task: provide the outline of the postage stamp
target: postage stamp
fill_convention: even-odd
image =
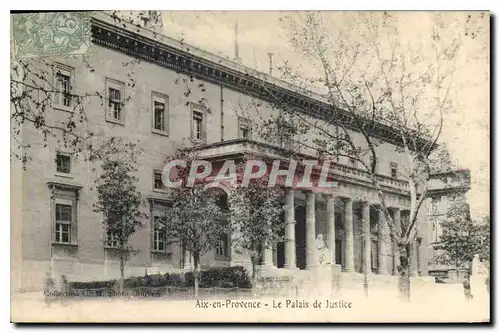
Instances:
[[[26,58],[77,54],[85,54],[91,42],[90,25],[90,18],[87,12],[59,12],[57,13],[40,13],[16,14],[12,15],[12,26],[14,50],[14,56],[17,58]]]

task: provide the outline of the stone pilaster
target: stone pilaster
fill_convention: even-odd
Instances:
[[[344,209],[345,213],[345,270],[348,272],[354,272],[354,238],[353,215],[353,201],[348,197],[345,201]]]

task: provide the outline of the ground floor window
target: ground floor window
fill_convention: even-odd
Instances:
[[[156,226],[155,227],[153,237],[153,250],[158,251],[166,251],[166,234],[164,230]]]

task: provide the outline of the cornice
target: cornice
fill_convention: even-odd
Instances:
[[[359,131],[356,126],[352,125],[352,117],[345,111],[338,109],[333,109],[332,105],[318,99],[282,86],[277,85],[266,78],[260,78],[254,73],[246,73],[223,64],[222,57],[219,63],[157,41],[149,37],[143,36],[140,29],[136,28],[139,34],[124,28],[128,26],[123,22],[124,29],[118,26],[93,17],[92,22],[92,43],[126,54],[193,77],[229,88],[274,104],[279,101],[279,107],[295,108],[308,115],[331,122],[333,118],[352,130]],[[388,125],[376,122],[372,125],[376,128],[374,136],[378,139],[401,146],[402,143],[397,132]],[[421,145],[428,141],[420,140]],[[366,126],[372,121],[367,121]]]
[[[215,155],[207,155],[206,159],[213,160],[223,160],[231,156],[236,156],[250,158],[261,158],[265,159],[270,158],[281,157],[285,162],[289,157],[285,150],[267,143],[246,139],[234,139],[225,141],[202,145],[191,148],[186,148],[186,150],[190,149],[197,152],[208,151],[214,148],[229,147],[233,146],[233,148],[225,151],[220,151]],[[370,180],[367,172],[360,169],[347,166],[330,160],[330,170],[333,180],[349,184],[362,186],[366,188],[375,189],[374,185]],[[408,182],[381,175],[376,175],[381,183],[381,187],[388,193],[395,194],[405,197],[409,197],[409,191]],[[317,157],[301,153],[294,154],[294,159],[314,160]]]

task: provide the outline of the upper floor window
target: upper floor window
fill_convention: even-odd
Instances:
[[[62,173],[67,174],[71,173],[71,158],[69,154],[59,153],[57,153],[56,158],[56,172],[58,173]]]
[[[123,95],[124,89],[124,84],[115,80],[107,79],[106,84],[106,98],[108,102],[107,105],[106,120],[114,122],[124,124],[124,119],[123,109],[124,103]]]
[[[438,204],[440,199],[436,197],[429,199],[429,214],[432,215],[437,215],[438,213]]]
[[[238,118],[239,126],[238,124],[239,134],[239,138],[250,139],[251,139],[251,127],[250,120],[246,118],[240,117]]]
[[[293,150],[294,148],[294,134],[295,132],[293,126],[285,123],[286,124],[281,124],[280,128],[281,136],[281,147],[288,150]]]
[[[71,106],[73,87],[72,89],[73,74],[73,70],[71,67],[57,64],[55,69],[55,73],[54,84],[56,92],[55,99],[55,105],[58,107],[68,108]]]
[[[325,141],[318,141],[317,144],[317,154],[318,158],[325,158],[327,154],[327,142]]]
[[[398,164],[394,162],[391,162],[390,165],[390,173],[392,178],[397,178],[398,176]]]
[[[162,172],[159,170],[154,170],[154,181],[153,188],[156,189],[165,189],[165,185],[163,184],[162,177]]]
[[[349,166],[351,166],[352,168],[356,168],[357,164],[355,158],[350,157],[348,158]]]
[[[152,118],[153,124],[153,132],[161,134],[168,135],[168,97],[157,93],[153,93],[152,101],[153,119]]]
[[[206,123],[205,110],[203,106],[197,105],[192,104],[192,124],[191,135],[193,140],[204,142],[206,141]]]

